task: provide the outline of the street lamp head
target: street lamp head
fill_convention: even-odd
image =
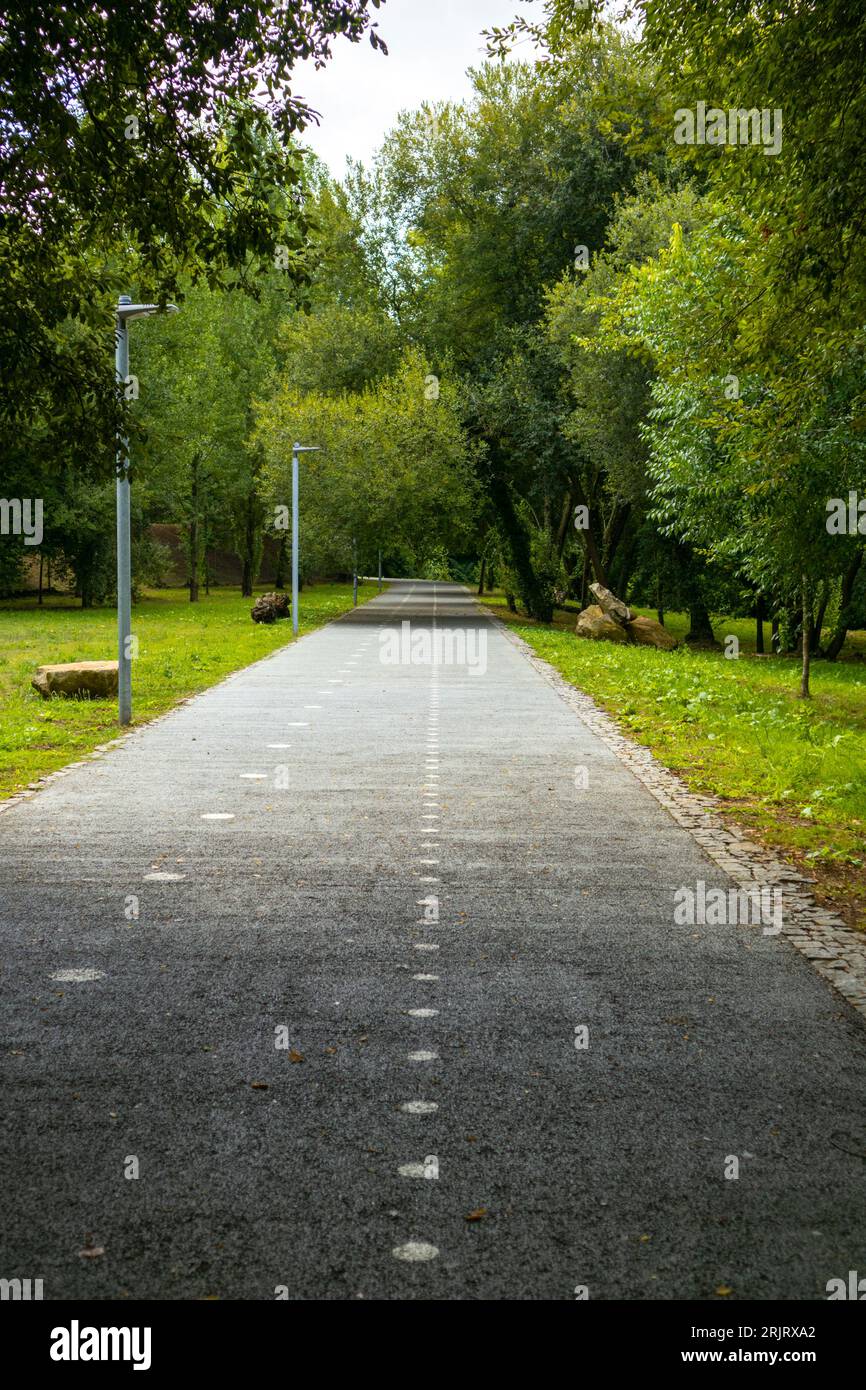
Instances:
[[[294,443],[292,450],[293,454],[297,454],[301,452],[310,452],[321,451],[321,446],[304,446],[299,443]]]
[[[125,324],[131,320],[146,317],[160,312],[173,313],[179,312],[178,306],[171,304],[161,306],[154,304],[133,304],[128,296],[119,296],[116,312],[118,319]]]

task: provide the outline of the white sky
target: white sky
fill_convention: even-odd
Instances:
[[[371,48],[368,37],[355,46],[344,39],[334,41],[332,60],[318,73],[311,63],[296,66],[292,89],[322,115],[320,126],[309,126],[300,138],[329,166],[335,177],[344,175],[346,155],[368,162],[401,110],[415,108],[423,101],[458,100],[470,94],[465,70],[484,61],[482,30],[509,23],[518,13],[530,19],[543,18],[542,5],[521,0],[387,0],[378,11],[370,7],[370,13],[389,49],[387,58]],[[517,56],[532,50],[525,47],[517,49]]]

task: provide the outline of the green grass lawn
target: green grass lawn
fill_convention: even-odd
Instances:
[[[717,639],[736,634],[741,643],[739,660],[726,659],[721,653],[695,652],[683,647],[672,653],[578,638],[574,633],[576,614],[558,612],[550,626],[508,613],[501,594],[483,598],[546,660],[614,717],[625,732],[644,745],[694,789],[720,797],[736,822],[817,877],[816,895],[842,913],[850,923],[866,926],[866,633],[853,634],[839,663],[815,662],[812,669],[812,701],[798,700],[799,659],[755,655],[755,623],[724,618],[713,624]],[[688,627],[685,615],[669,614],[664,625],[680,639]],[[655,618],[653,610],[637,610]]]
[[[37,665],[85,660],[116,659],[116,616],[113,607],[82,611],[72,599],[51,598],[40,610],[33,599],[0,601],[0,800],[41,776],[75,760],[118,733],[116,701],[52,698],[46,701],[29,686]],[[237,589],[219,589],[192,605],[185,590],[150,591],[133,609],[133,631],[139,640],[139,655],[133,665],[134,724],[140,724],[292,640],[290,621],[267,626],[252,623],[250,615],[252,600],[243,598]],[[352,608],[352,584],[305,587],[300,596],[300,636]],[[359,586],[360,602],[378,592],[375,583]]]

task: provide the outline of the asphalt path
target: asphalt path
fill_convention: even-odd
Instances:
[[[786,943],[751,926],[675,926],[673,892],[685,884],[727,885],[724,876],[461,587],[406,581],[346,617],[226,680],[0,816],[1,1057],[3,1076],[1,1277],[43,1278],[46,1298],[547,1299],[826,1298],[826,1282],[862,1265],[866,1239],[866,1157],[863,1123],[866,1033],[855,1015]]]

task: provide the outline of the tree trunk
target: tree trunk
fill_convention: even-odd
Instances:
[[[483,596],[484,592],[486,569],[486,557],[482,557],[480,569],[478,592],[477,590],[479,596]]]
[[[587,606],[590,568],[590,558],[588,549],[584,545],[580,599],[581,611]]]
[[[690,629],[685,638],[685,642],[690,645],[717,645],[708,611],[702,598],[696,598],[689,606]]]
[[[569,488],[565,495],[564,503],[556,540],[557,555],[561,559],[568,534],[569,522],[572,512],[572,493]]]
[[[196,453],[193,458],[191,477],[191,516],[189,528],[188,557],[189,599],[192,604],[199,601],[199,570],[200,566],[199,547],[199,520],[198,516],[199,500],[199,457]]]
[[[251,491],[247,499],[242,577],[242,596],[247,597],[252,597],[255,577],[253,573],[255,557],[254,496]]]
[[[44,556],[40,550],[39,563],[38,590],[38,606],[43,606],[43,566]]]
[[[625,530],[631,511],[631,503],[616,503],[605,531],[603,546],[604,562],[605,568],[608,573],[612,572],[614,560]],[[620,585],[624,592],[625,585]]]
[[[802,579],[802,661],[801,684],[799,696],[804,699],[810,698],[811,622],[811,598],[807,579],[805,574]]]
[[[545,622],[551,621],[553,610],[552,601],[547,599],[533,569],[529,540],[525,529],[516,512],[508,485],[501,473],[494,466],[489,475],[490,496],[502,520],[502,527],[519,583],[520,595],[530,617]]]
[[[826,582],[822,584],[817,613],[810,625],[810,649],[812,656],[820,655],[820,644],[824,621],[829,600],[829,587]]]
[[[189,535],[189,599],[192,604],[198,602],[199,596],[199,566],[198,543],[198,524],[195,518],[190,522]]]
[[[209,552],[210,536],[209,510],[206,499],[203,512],[202,537],[202,558],[205,594],[209,598],[210,586]]]
[[[281,536],[278,548],[276,566],[276,570],[274,584],[276,590],[284,589],[286,584],[287,539],[284,532]]]
[[[848,630],[849,616],[847,611],[852,599],[854,586],[864,555],[864,550],[857,551],[850,565],[842,578],[839,615],[837,626],[825,652],[826,659],[832,661],[837,659],[844,645]]]
[[[597,582],[607,587],[607,575],[592,524],[592,513],[587,503],[580,482],[572,481],[573,496],[577,505],[586,507],[588,522],[588,526],[580,531],[585,553],[589,558]]]
[[[756,653],[760,654],[764,654],[765,650],[764,639],[764,626],[765,608],[763,595],[759,594],[756,599],[755,613],[756,623]]]

